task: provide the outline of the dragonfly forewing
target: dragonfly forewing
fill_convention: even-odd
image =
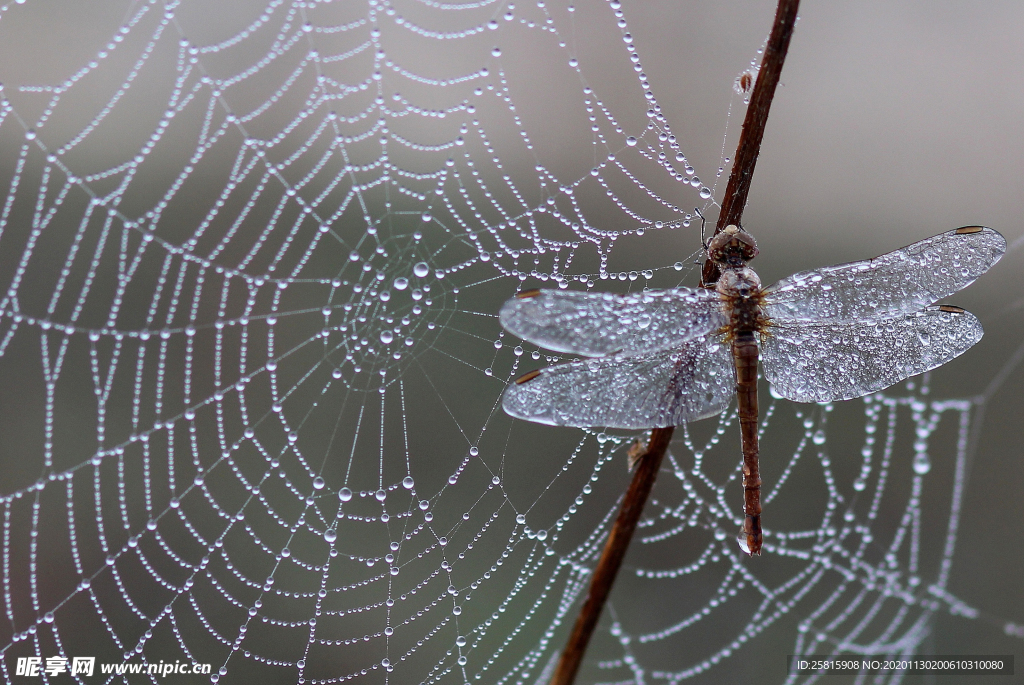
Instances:
[[[728,346],[720,341],[715,334],[700,339],[688,341],[672,349],[636,354],[621,354],[555,365],[527,375],[507,388],[503,401],[503,409],[513,417],[551,425],[586,427],[602,426],[626,429],[640,429],[673,426],[718,414],[728,405],[735,388],[735,372]]]
[[[996,263],[1005,251],[1006,242],[1002,235],[990,228],[975,226],[948,231],[870,260],[827,267],[795,274],[765,289],[764,313],[770,318],[778,321],[845,321],[882,319],[918,311],[966,287]]]
[[[501,309],[500,322],[505,329],[524,339],[554,351],[591,356],[600,356],[617,352],[636,353],[676,347],[688,340],[703,336],[724,326],[727,322],[720,297],[714,291],[680,288],[671,290],[654,290],[628,295],[561,290],[528,291],[507,302]]]
[[[766,377],[778,394],[788,399],[801,402],[821,402],[851,399],[884,389],[907,378],[935,368],[962,354],[981,339],[984,330],[975,316],[959,308],[942,305],[929,307],[919,312],[887,319],[866,322],[812,323],[777,323],[771,326],[761,348],[761,359]]]

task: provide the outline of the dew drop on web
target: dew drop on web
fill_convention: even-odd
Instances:
[[[913,462],[913,469],[915,473],[922,475],[927,474],[931,469],[931,461],[926,453],[919,453],[915,455]]]

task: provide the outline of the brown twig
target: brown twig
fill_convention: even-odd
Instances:
[[[624,498],[619,514],[613,525],[604,549],[592,576],[587,596],[551,681],[551,685],[572,685],[593,632],[596,626],[670,442],[674,428],[654,428],[644,454],[638,458],[636,471]],[[771,104],[788,48],[796,18],[799,0],[779,0],[774,23],[746,114],[737,151],[715,233],[732,224],[741,225],[740,220],[745,204]],[[717,281],[719,274],[714,262],[706,261],[702,274],[702,284],[706,287]]]
[[[766,46],[762,61],[746,113],[736,153],[715,231],[719,232],[729,225],[742,226],[741,221],[770,109],[788,49],[797,15],[799,0],[779,0],[774,24]],[[712,260],[706,260],[703,266],[702,285],[708,286],[716,282],[720,272]]]
[[[657,475],[674,431],[673,427],[654,429],[645,452],[638,460],[635,474],[623,500],[619,514],[612,528],[599,561],[592,576],[587,596],[552,680],[552,685],[572,685],[590,638],[594,630]]]

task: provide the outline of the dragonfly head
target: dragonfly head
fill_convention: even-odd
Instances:
[[[735,225],[730,225],[714,236],[708,247],[710,259],[726,268],[739,268],[758,255],[755,238]]]

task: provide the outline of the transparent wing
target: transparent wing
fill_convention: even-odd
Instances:
[[[1007,246],[1002,235],[988,227],[965,227],[940,234],[870,260],[839,265],[798,273],[778,282],[766,290],[764,311],[771,319],[811,321],[845,321],[886,318],[919,310],[969,285],[999,260]]]
[[[500,320],[504,328],[521,338],[555,351],[592,356],[599,356],[621,351],[635,353],[675,347],[687,340],[702,336],[727,324],[720,297],[715,291],[679,288],[668,290],[655,290],[623,296],[614,294],[555,290],[529,291],[508,301],[501,309]]]
[[[634,355],[615,355],[557,365],[542,370],[533,378],[528,374],[507,389],[503,399],[503,408],[510,416],[544,424],[583,427],[603,426],[628,429],[637,429],[672,426],[716,415],[726,407],[735,388],[735,374],[729,348],[713,335],[684,343],[678,348]]]
[[[779,395],[799,402],[822,402],[855,398],[883,389],[909,377],[935,368],[957,357],[978,342],[984,333],[975,315],[955,307],[936,306],[908,315],[870,322],[817,323],[793,325],[773,325],[762,344],[761,357],[766,377]]]

